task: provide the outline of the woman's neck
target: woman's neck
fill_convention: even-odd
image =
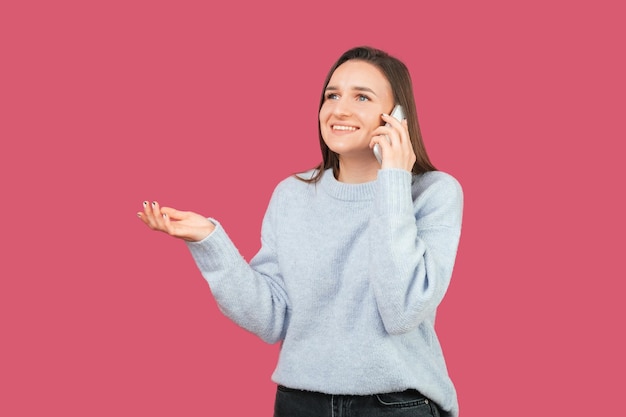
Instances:
[[[356,184],[370,182],[376,180],[380,166],[376,159],[372,158],[372,162],[365,163],[362,161],[340,159],[339,166],[339,171],[337,180],[344,183]]]

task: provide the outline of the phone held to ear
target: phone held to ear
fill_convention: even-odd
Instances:
[[[396,105],[392,111],[391,116],[395,117],[397,120],[402,121],[405,117],[403,109],[400,105]],[[375,155],[379,163],[382,164],[382,153],[379,144],[375,144],[373,148],[374,155]],[[389,126],[389,123],[385,124]]]

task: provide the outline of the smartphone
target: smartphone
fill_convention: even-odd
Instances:
[[[396,118],[397,120],[402,121],[405,117],[403,109],[400,105],[396,105],[393,109],[391,113],[391,116]],[[374,155],[375,155],[379,163],[382,164],[382,153],[379,144],[375,144],[373,148]],[[385,125],[389,125],[388,123]]]

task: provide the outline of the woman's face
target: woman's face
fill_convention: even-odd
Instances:
[[[373,65],[364,61],[352,60],[344,63],[337,68],[332,75],[325,91],[325,98],[319,113],[320,131],[327,146],[333,151],[343,157],[356,157],[373,158],[373,154],[369,146],[374,130],[382,124],[381,113],[389,114],[394,106],[394,100],[390,84],[381,71]]]

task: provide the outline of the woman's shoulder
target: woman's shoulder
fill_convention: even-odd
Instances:
[[[313,177],[318,170],[312,169],[307,171],[298,173],[292,174],[282,179],[276,186],[274,192],[276,193],[295,192],[299,192],[308,187],[312,186],[314,183],[307,181]]]
[[[459,181],[452,174],[442,171],[430,171],[416,175],[413,184],[414,191],[417,195],[429,192],[451,196],[457,196],[462,198],[463,190]]]
[[[461,187],[460,183],[452,174],[442,171],[429,171],[424,173],[416,175],[415,179],[414,184],[423,187],[428,187],[435,184],[440,184],[444,185],[457,187]]]

